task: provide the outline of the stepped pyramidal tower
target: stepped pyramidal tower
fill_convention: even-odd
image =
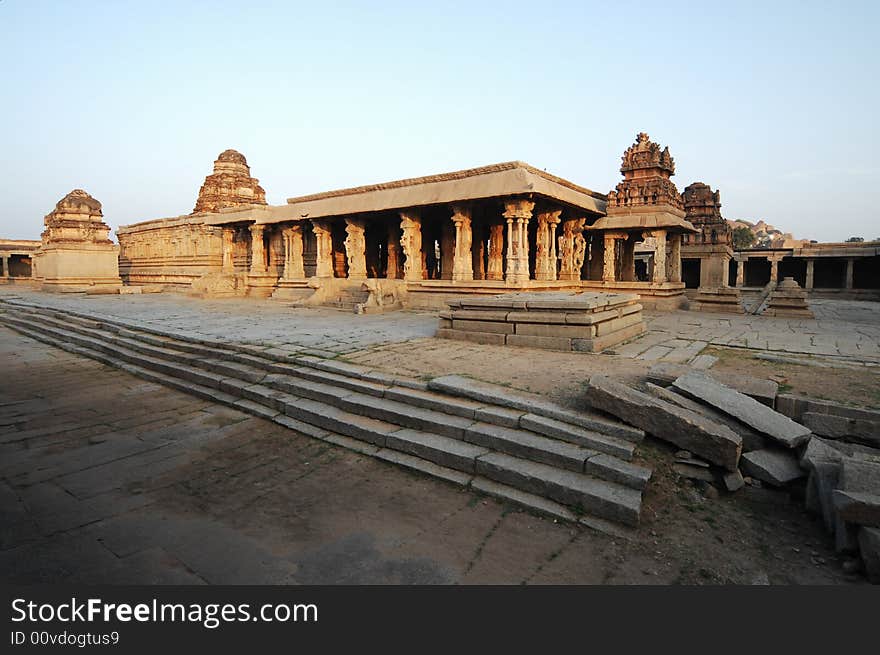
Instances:
[[[259,180],[251,176],[250,169],[244,156],[236,150],[229,149],[222,152],[214,162],[213,173],[207,176],[199,192],[193,214],[219,212],[222,208],[255,205],[266,205],[265,191],[259,184]]]

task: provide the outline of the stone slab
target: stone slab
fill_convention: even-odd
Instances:
[[[472,332],[463,330],[447,329],[442,328],[437,330],[436,337],[464,341],[488,345],[505,345],[505,334],[477,332]]]
[[[810,429],[793,421],[786,416],[775,411],[750,397],[720,383],[704,373],[692,372],[676,379],[673,383],[674,388],[688,396],[710,405],[737,419],[789,448],[794,448],[805,443],[811,435]]]
[[[845,457],[841,461],[839,488],[848,491],[861,491],[873,493],[880,493],[880,463],[860,460],[852,457]]]
[[[725,487],[729,492],[733,492],[737,491],[743,487],[745,483],[742,475],[740,471],[736,469],[736,471],[725,473],[722,477]]]
[[[534,348],[551,350],[568,351],[572,351],[571,339],[564,337],[536,336],[513,334],[509,334],[506,338],[505,344],[511,346]]]
[[[880,422],[821,413],[804,412],[801,421],[816,434],[836,439],[848,439],[871,445],[880,446]]]
[[[769,407],[774,407],[779,385],[771,380],[762,379],[744,375],[725,373],[723,377],[723,383],[727,386],[756,400]],[[652,366],[649,370],[647,378],[650,382],[663,386],[669,386],[678,378],[694,369],[686,365],[665,362],[661,362]]]
[[[386,436],[386,448],[390,448],[431,461],[436,464],[469,473],[473,473],[475,469],[475,459],[488,453],[488,449],[453,439],[425,432],[409,429],[403,429]]]
[[[880,495],[866,492],[836,490],[832,491],[832,502],[839,518],[845,522],[871,527],[880,527]]]
[[[737,469],[742,446],[742,439],[727,427],[708,420],[701,415],[643,393],[603,376],[593,376],[589,381],[585,400],[588,405],[611,414],[663,440],[670,442],[730,471]]]
[[[480,320],[462,320],[457,318],[453,318],[453,330],[458,330],[487,333],[510,334],[514,333],[514,324],[510,323]]]
[[[766,483],[778,486],[783,486],[806,475],[801,468],[796,457],[791,451],[779,449],[766,449],[749,452],[742,455],[740,466],[743,472]]]
[[[515,335],[521,335],[547,337],[562,337],[567,339],[576,338],[591,338],[596,336],[596,326],[561,325],[554,323],[550,324],[546,323],[521,323],[519,322],[515,324]]]

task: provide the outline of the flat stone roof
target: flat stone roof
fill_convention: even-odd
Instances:
[[[514,161],[478,168],[326,192],[288,199],[286,206],[255,206],[247,209],[231,208],[205,217],[205,222],[214,225],[250,220],[259,223],[272,223],[286,221],[351,215],[491,198],[530,195],[540,196],[594,214],[603,215],[605,211],[605,196],[564,179],[547,173],[522,162]]]

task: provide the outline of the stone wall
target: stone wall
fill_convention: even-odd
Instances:
[[[220,272],[222,264],[222,244],[221,229],[205,225],[202,217],[197,215],[162,219],[121,227],[116,231],[120,247],[119,267],[121,276],[126,284],[157,284],[173,288],[189,288],[192,281],[212,272]]]

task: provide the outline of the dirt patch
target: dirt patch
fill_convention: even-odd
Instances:
[[[609,375],[633,385],[645,378],[650,363],[624,357],[553,351],[514,347],[481,345],[447,339],[425,338],[361,351],[345,356],[345,360],[383,370],[390,373],[425,379],[450,374],[459,374],[529,392],[543,395],[568,406],[581,406],[582,384],[592,375]]]
[[[702,352],[718,357],[719,361],[711,368],[713,374],[728,372],[775,380],[780,383],[780,393],[790,393],[857,406],[875,409],[880,408],[880,368],[844,368],[822,367],[789,363],[780,363],[756,359],[750,351],[738,349],[710,348]]]

